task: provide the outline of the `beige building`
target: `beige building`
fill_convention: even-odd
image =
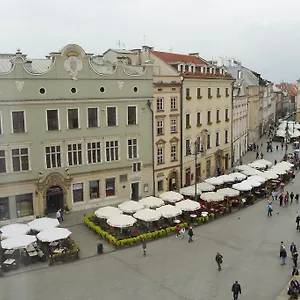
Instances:
[[[298,86],[296,98],[296,122],[300,123],[300,79],[298,79],[297,82]]]

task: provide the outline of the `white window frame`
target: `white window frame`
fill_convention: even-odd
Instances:
[[[217,122],[221,121],[220,114],[220,109],[216,109],[216,122],[219,123]]]
[[[185,128],[190,127],[191,127],[191,114],[189,113],[185,113]],[[187,117],[188,115],[189,123],[190,124],[187,124]]]
[[[80,108],[78,107],[68,107],[66,110],[67,118],[66,116],[67,122],[67,129],[70,130],[74,130],[81,129],[80,114]],[[78,128],[69,128],[69,123],[68,110],[72,110],[73,109],[77,109],[78,113]]]
[[[187,156],[191,155],[191,139],[190,138],[186,138],[185,141],[185,150],[184,148],[185,152],[185,156]],[[189,151],[187,151],[187,141],[189,141]]]
[[[159,136],[165,135],[164,134],[164,119],[162,118],[158,118],[160,119],[156,119],[156,135]],[[162,133],[160,134],[158,134],[158,129],[160,128],[162,129]],[[158,126],[158,122],[160,122],[161,120],[162,124],[161,122],[162,126]]]
[[[170,132],[173,133],[177,133],[178,132],[177,129],[177,120],[178,122],[177,118],[171,118],[170,121]],[[175,125],[171,123],[174,121],[175,121]],[[175,130],[172,130],[172,127],[174,129],[175,127]]]
[[[178,143],[173,142],[172,144],[171,142],[170,149],[170,154],[171,162],[177,161],[178,159]],[[175,152],[175,159],[173,159],[172,154],[174,154]],[[174,152],[175,151],[171,151],[173,150],[172,147],[175,147],[176,151]]]
[[[3,121],[3,115],[1,110],[0,112],[0,135],[4,134]]]
[[[14,145],[16,146],[11,146],[9,150],[10,152],[11,171],[13,173],[30,172],[31,170],[31,166],[30,153],[31,153],[29,145]],[[28,170],[24,170],[16,171],[13,170],[13,159],[12,150],[15,149],[21,149],[23,148],[27,148],[28,150]],[[22,164],[19,165],[22,166]]]
[[[106,114],[106,127],[115,127],[119,125],[118,120],[118,107],[116,106],[106,106],[105,112]],[[116,108],[116,125],[114,126],[108,126],[108,114],[107,109],[110,108]]]
[[[94,107],[90,106],[92,107],[87,107],[86,110],[86,126],[88,129],[99,128],[100,126],[100,120],[99,107],[95,106]],[[89,127],[89,121],[88,110],[90,109],[94,109],[96,108],[97,110],[97,127]]]
[[[8,158],[9,160],[7,148],[2,147],[1,149],[0,147],[0,151],[4,151],[5,164],[6,172],[0,173],[0,176],[8,173],[9,172],[8,167]]]
[[[80,140],[76,141],[68,141],[66,144],[66,158],[67,166],[72,167],[76,167],[84,165],[84,143]],[[74,145],[72,144],[76,144],[78,148],[78,144],[81,144],[81,164],[77,163],[76,165],[74,164],[70,165],[69,163],[68,156],[69,153],[68,148],[69,145]],[[79,157],[78,154],[79,150],[78,149],[76,150],[77,154],[77,161],[79,161],[78,158]],[[73,154],[73,150],[72,148],[72,152]],[[72,160],[73,162],[73,157]]]
[[[76,206],[77,205],[79,205],[86,202],[85,199],[85,182],[81,181],[82,182],[76,182],[72,183],[71,187],[72,195],[72,204]],[[83,197],[82,201],[80,201],[74,202],[74,197],[73,193],[74,189],[73,191],[73,186],[77,184],[81,184],[82,185]]]
[[[48,120],[47,111],[56,110],[57,110],[58,120],[58,131],[61,130],[60,117],[60,112],[59,108],[47,108],[45,111],[46,126],[46,130],[51,132],[53,131],[57,131],[55,130],[49,130],[48,125]]]
[[[63,155],[63,147],[62,143],[52,143],[48,144],[48,143],[44,145],[44,165],[46,170],[55,169],[60,168],[64,166]],[[52,159],[51,162],[51,167],[49,168],[47,168],[46,150],[46,147],[54,147],[52,146],[57,147],[55,146],[60,146],[60,152],[61,166],[59,167],[53,167],[52,164]],[[56,161],[57,163],[57,159],[56,157]]]
[[[104,139],[104,144],[103,148],[105,160],[106,163],[110,163],[119,162],[121,161],[121,147],[120,140],[118,139],[106,139],[105,141]],[[106,142],[118,142],[118,159],[116,160],[109,160],[109,161],[107,160],[106,149]]]
[[[129,137],[131,138],[127,138],[127,159],[129,160],[138,159],[139,157],[139,147],[138,138],[136,137]],[[136,150],[137,156],[135,157],[130,158],[129,155],[129,146],[128,144],[129,140],[136,140]],[[134,152],[133,149],[134,146],[131,145],[130,147],[132,148],[132,153]]]
[[[212,122],[212,110],[207,110],[207,123]],[[208,117],[210,111],[210,121]]]
[[[126,114],[127,115],[126,124],[130,126],[134,125],[138,125],[138,106],[136,105],[127,105]],[[134,124],[128,124],[128,108],[131,107],[135,107],[136,115],[136,123]]]
[[[208,150],[212,149],[211,141],[212,143],[211,138],[211,134],[207,134],[206,139],[206,146],[207,150]],[[208,139],[209,141],[209,148],[208,145]],[[209,136],[209,140],[208,138]]]
[[[143,165],[141,161],[136,161],[138,162],[133,162],[132,165],[132,172],[136,173],[137,172],[141,172],[142,171],[142,167]],[[134,165],[140,165],[140,170],[136,169],[138,170],[134,170]]]
[[[156,112],[163,112],[164,110],[164,98],[162,97],[157,97],[156,100]],[[160,103],[161,108],[159,111],[158,106],[158,101],[161,100],[161,105]]]
[[[176,96],[172,97],[170,97],[170,110],[173,111],[177,111],[178,109],[178,100]],[[174,105],[175,103],[175,107]]]
[[[224,134],[224,143],[227,144],[229,143],[229,130],[227,129],[225,129]],[[226,139],[226,132],[227,134],[227,142]]]
[[[225,120],[228,118],[229,119],[230,119],[229,110],[229,108],[225,108]],[[227,112],[227,118],[226,117],[226,110]]]
[[[197,111],[196,114],[196,124],[197,122],[196,126],[197,125],[201,124],[201,119],[202,115],[201,117],[201,111]],[[198,124],[198,114],[199,116],[199,121],[200,121]]]
[[[156,163],[157,165],[161,165],[165,163],[165,146],[161,144],[157,146],[156,153]],[[160,163],[159,161],[159,157],[161,157],[162,161]],[[158,153],[160,149],[161,151],[162,149],[162,153],[160,154]]]
[[[99,164],[103,162],[103,153],[102,155],[103,149],[103,143],[99,140],[87,140],[85,144],[86,156],[86,161],[87,165],[94,165]],[[100,162],[94,162],[96,163],[92,162],[90,163],[88,159],[88,154],[89,150],[88,149],[88,144],[90,143],[100,143]],[[97,149],[96,150],[97,152]]]
[[[220,131],[216,131],[215,140],[215,145],[216,147],[220,146]],[[217,142],[217,135],[218,137],[218,145]]]
[[[24,110],[11,110],[11,133],[14,134],[22,134],[27,133],[27,126],[26,111]],[[13,126],[13,112],[19,112],[22,111],[24,115],[24,132],[20,133],[14,133]]]

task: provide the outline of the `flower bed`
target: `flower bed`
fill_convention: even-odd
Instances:
[[[161,228],[151,232],[144,233],[135,237],[131,237],[123,239],[118,239],[113,235],[109,233],[93,222],[95,215],[84,216],[84,223],[92,230],[96,233],[102,238],[106,240],[111,244],[117,247],[122,247],[127,245],[131,246],[138,243],[143,239],[152,240],[169,235],[176,231],[176,226],[173,226],[165,228]],[[210,214],[210,216],[194,218],[191,223],[195,226],[200,225],[210,220],[214,220],[214,214]],[[178,225],[182,228],[189,228],[189,222],[184,222]]]

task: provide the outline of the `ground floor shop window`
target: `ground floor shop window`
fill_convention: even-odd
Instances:
[[[159,180],[157,183],[158,187],[158,191],[163,191],[164,190],[163,181],[164,180]]]
[[[4,198],[0,198],[0,221],[2,221],[10,219],[9,206],[9,198],[7,197],[2,197]]]
[[[83,202],[83,183],[75,183],[77,184],[73,184],[73,201],[74,203],[79,202]]]
[[[110,178],[106,179],[106,197],[113,196],[115,195],[115,178]]]
[[[31,193],[27,194],[19,195],[16,196],[16,203],[17,217],[23,217],[33,215],[33,194]]]
[[[90,199],[95,199],[99,198],[100,194],[99,189],[99,180],[94,180],[89,182],[89,187]]]

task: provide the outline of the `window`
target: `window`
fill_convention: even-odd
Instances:
[[[220,97],[221,96],[220,92],[220,88],[217,88],[217,97]]]
[[[125,182],[127,182],[128,181],[127,174],[122,174],[124,175],[120,175],[119,178],[120,183]]]
[[[221,110],[217,109],[216,114],[216,122],[219,123],[220,121],[220,111]]]
[[[200,98],[201,96],[201,88],[197,88],[197,98]]]
[[[164,189],[164,181],[163,180],[159,180],[157,183],[158,191],[163,191]]]
[[[50,131],[55,131],[59,130],[59,114],[57,109],[50,109],[46,111],[47,121],[47,130]]]
[[[119,159],[119,142],[117,141],[106,141],[106,161],[109,162],[114,161],[118,161]]]
[[[87,145],[87,154],[88,164],[93,164],[100,163],[101,161],[101,143],[99,142],[88,142]]]
[[[186,97],[190,97],[190,88],[186,88]]]
[[[23,111],[13,111],[12,114],[12,125],[13,133],[24,133],[26,132],[25,123],[25,112]]]
[[[175,97],[171,97],[171,111],[176,111],[177,109],[177,98]]]
[[[210,134],[207,134],[207,149],[210,149],[211,147],[211,138]]]
[[[228,142],[228,129],[225,129],[225,144],[229,143]]]
[[[159,146],[157,149],[157,164],[163,164],[164,162],[164,148],[163,146]]]
[[[242,70],[238,70],[238,77],[237,75],[238,79],[241,79],[241,74],[242,76],[241,71]]]
[[[29,169],[29,149],[27,148],[18,148],[16,149],[12,149],[12,164],[13,172],[20,171],[28,171]]]
[[[197,125],[200,125],[201,123],[201,112],[197,112],[196,118],[197,122]]]
[[[46,166],[46,168],[50,169],[53,168],[61,167],[61,146],[57,145],[52,145],[54,146],[49,146],[45,147]]]
[[[76,108],[72,108],[74,109],[68,109],[68,129],[78,129],[79,127],[79,110]]]
[[[138,158],[138,142],[136,138],[132,139],[128,139],[127,143],[128,147],[128,151],[127,156],[128,154],[128,159],[131,159]]]
[[[157,119],[157,135],[163,135],[163,127],[164,123],[163,119],[159,119],[158,121]]]
[[[107,107],[107,126],[111,127],[113,126],[117,126],[117,108],[115,107]]]
[[[207,114],[207,123],[211,123],[211,111],[208,111]]]
[[[89,181],[89,189],[90,199],[96,199],[100,197],[100,193],[99,189],[100,185],[99,184],[99,180],[92,180],[94,181]]]
[[[219,132],[216,132],[216,146],[219,146]]]
[[[80,143],[75,143],[71,144],[68,144],[67,146],[68,164],[70,166],[82,165],[82,144]]]
[[[33,195],[32,193],[28,193],[28,194],[17,195],[16,198],[16,206],[17,216],[18,218],[28,216],[33,215]]]
[[[173,119],[171,119],[171,133],[177,133],[177,119],[175,118]]]
[[[197,152],[198,153],[204,152],[203,151],[202,139],[201,136],[197,136],[196,139],[197,150],[196,148]]]
[[[138,124],[137,119],[137,107],[135,106],[128,106],[127,109],[127,124],[130,125],[134,125]]]
[[[191,144],[190,139],[186,139],[185,142],[185,150],[186,156],[190,155],[191,153]]]
[[[6,155],[5,150],[0,150],[0,173],[6,173]],[[1,217],[0,215],[0,219],[1,221]]]
[[[157,112],[160,112],[164,110],[164,99],[162,98],[157,98],[156,103],[157,108]]]
[[[141,171],[142,163],[140,162],[136,162],[132,164],[132,171],[135,172],[140,172]]]
[[[188,112],[186,115],[186,128],[190,128],[191,126],[190,118],[190,114]]]
[[[229,95],[229,90],[230,89],[226,88],[226,97],[230,96]]]
[[[87,110],[88,118],[88,122],[87,127],[90,128],[95,128],[99,127],[99,122],[98,111],[98,107],[93,107],[95,108],[88,108]]]
[[[211,98],[212,96],[211,92],[211,88],[208,88],[208,98]]]
[[[108,178],[105,180],[106,186],[106,197],[113,196],[115,195],[115,178]]]
[[[177,161],[177,143],[175,144],[171,144],[171,161]]]
[[[2,221],[10,219],[9,204],[9,198],[7,197],[1,197],[0,200],[0,221]]]
[[[229,111],[226,107],[225,112],[225,120],[228,120],[229,118]]]
[[[79,202],[83,202],[83,183],[75,183],[77,184],[73,184],[72,188],[73,194],[73,201],[74,203]]]
[[[3,128],[2,117],[2,113],[0,110],[0,134],[3,134]],[[0,218],[1,220],[1,216]]]

